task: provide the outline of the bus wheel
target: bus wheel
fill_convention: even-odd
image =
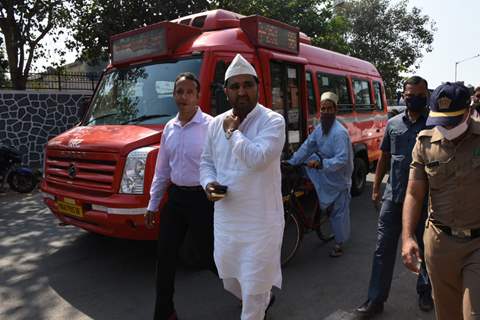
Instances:
[[[364,191],[366,183],[366,177],[368,173],[367,166],[367,165],[364,159],[359,157],[355,157],[354,160],[354,167],[352,176],[352,180],[351,195],[354,196],[359,196]]]

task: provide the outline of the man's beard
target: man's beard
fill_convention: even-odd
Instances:
[[[237,98],[235,102],[232,106],[234,115],[238,116],[242,119],[245,118],[248,113],[255,107],[257,103],[253,103],[250,98],[243,99],[243,101],[238,101],[241,100]]]
[[[336,116],[335,115],[334,113],[324,113],[323,115],[322,113],[320,119],[323,135],[328,135],[329,132],[335,121]]]

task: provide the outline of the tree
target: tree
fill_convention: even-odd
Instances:
[[[14,89],[24,90],[26,87],[26,82],[32,67],[32,63],[37,57],[46,55],[48,51],[41,42],[47,34],[52,33],[53,39],[57,37],[61,31],[54,31],[57,27],[62,25],[68,19],[69,15],[66,1],[58,0],[0,0],[0,30],[4,37],[10,75]]]
[[[279,4],[278,0],[259,0],[255,1],[233,0],[217,0],[212,2],[212,8],[220,8],[233,11],[245,15],[260,15],[283,22],[290,25],[298,27],[311,38],[313,44],[324,48],[342,52],[347,52],[346,42],[342,36],[346,27],[345,19],[333,15],[333,2],[330,0],[292,0],[284,1]]]
[[[94,63],[101,59],[108,60],[109,42],[112,35],[131,30],[153,23],[177,18],[186,15],[199,12],[209,8],[208,0],[185,1],[187,0],[176,1],[172,0],[156,1],[121,0],[122,1],[100,0],[73,0],[73,8],[72,12],[75,18],[71,22],[70,26],[73,39],[66,44],[69,49],[79,49],[82,60]]]
[[[354,0],[345,3],[339,14],[344,17],[348,24],[345,40],[348,44],[348,54],[369,61],[375,65],[383,77],[388,96],[394,96],[396,89],[400,87],[400,83],[402,79],[402,74],[415,70],[418,66],[420,60],[425,52],[430,52],[434,36],[435,24],[427,15],[422,14],[421,10],[414,7],[408,12],[407,8],[408,0],[402,0],[391,5],[389,0]]]
[[[3,47],[2,48],[3,43],[3,39],[1,37],[0,40],[0,87],[5,87],[5,86],[7,82],[6,73],[8,69],[8,62],[5,58],[5,53]]]

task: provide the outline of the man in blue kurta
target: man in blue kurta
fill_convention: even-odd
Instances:
[[[321,210],[330,210],[330,220],[335,238],[335,245],[330,254],[331,257],[340,257],[343,253],[343,244],[348,240],[350,233],[350,211],[349,207],[351,198],[350,191],[353,168],[353,154],[352,145],[347,130],[336,118],[338,96],[331,92],[326,92],[321,95],[320,123],[288,162],[293,165],[297,165],[307,161],[308,168],[307,173],[314,185],[319,199]]]

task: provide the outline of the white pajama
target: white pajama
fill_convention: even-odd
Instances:
[[[263,320],[265,316],[265,311],[270,301],[271,292],[269,291],[265,293],[252,295],[242,294],[241,286],[238,280],[234,278],[223,279],[223,281],[225,290],[229,291],[239,299],[242,300],[242,307],[241,320]]]

